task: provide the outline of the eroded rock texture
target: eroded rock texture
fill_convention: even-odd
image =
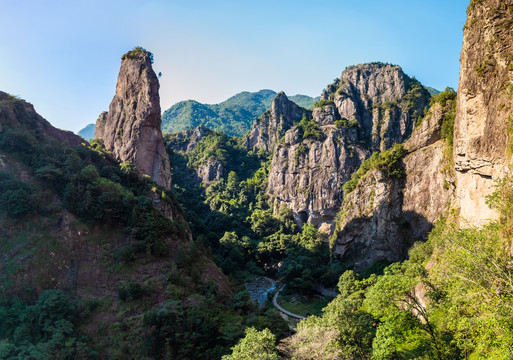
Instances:
[[[379,63],[354,65],[345,69],[340,78],[324,90],[321,99],[334,101],[335,111],[334,117],[344,119],[357,121],[361,130],[360,140],[367,142],[371,150],[386,150],[396,143],[404,142],[412,133],[419,116],[423,116],[426,108],[429,104],[430,95],[417,80],[406,75],[399,66]]]
[[[262,149],[271,154],[279,140],[285,133],[289,129],[296,123],[300,121],[305,114],[309,114],[309,111],[300,107],[288,99],[285,93],[281,92],[276,95],[271,105],[271,108],[258,118],[255,121],[245,140],[247,147],[253,149]]]
[[[455,124],[454,153],[457,187],[457,195],[461,212],[462,224],[482,224],[495,217],[494,213],[486,204],[486,196],[493,192],[496,180],[503,178],[508,171],[508,122],[513,113],[511,104],[513,96],[512,74],[513,70],[513,34],[511,26],[513,15],[513,0],[486,0],[471,2],[467,12],[468,16],[464,31],[463,45],[460,59],[461,67],[458,93],[457,114]]]
[[[152,68],[151,54],[144,50],[135,49],[123,56],[116,88],[116,93],[110,105],[108,113],[102,113],[96,123],[95,138],[102,139],[105,147],[111,152],[115,159],[121,162],[130,161],[134,164],[141,175],[145,174],[149,176],[160,185],[169,188],[171,183],[170,163],[161,132],[161,115],[158,79]]]
[[[283,142],[278,142],[275,148],[269,179],[268,193],[275,201],[275,210],[285,205],[293,210],[299,223],[309,222],[319,226],[329,234],[334,228],[334,218],[340,207],[343,196],[342,186],[359,167],[362,161],[374,151],[389,149],[393,144],[403,142],[412,134],[419,116],[423,116],[426,107],[429,103],[430,96],[420,83],[404,74],[400,67],[376,63],[353,66],[345,69],[340,78],[326,88],[322,95],[323,101],[312,111],[313,121],[319,125],[323,136],[306,138],[302,137],[302,131],[297,125],[286,131]]]
[[[409,152],[403,160],[405,179],[391,178],[378,169],[371,170],[361,178],[355,190],[344,197],[335,236],[334,253],[343,258],[354,262],[355,268],[362,269],[378,261],[390,262],[403,259],[409,247],[416,241],[424,241],[436,220],[447,213],[454,200],[454,173],[451,157],[451,148],[440,136],[440,130],[444,117],[453,105],[449,102],[444,106],[435,103],[430,109],[427,115],[404,146]]]

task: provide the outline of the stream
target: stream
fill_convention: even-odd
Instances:
[[[249,293],[251,299],[258,302],[260,308],[262,307],[268,299],[268,294],[273,291],[276,287],[276,282],[269,278],[264,276],[260,276],[251,282],[245,283],[245,286]]]

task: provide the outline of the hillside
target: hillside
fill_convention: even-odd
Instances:
[[[214,263],[201,238],[194,237],[173,192],[159,185],[146,175],[138,173],[145,165],[126,161],[119,163],[103,145],[103,141],[95,140],[90,145],[74,134],[54,128],[25,101],[0,92],[0,269],[0,357],[4,359],[23,358],[38,359],[126,359],[127,355],[139,359],[165,358],[182,359],[218,359],[229,350],[247,326],[268,327],[283,333],[283,322],[275,311],[255,307],[237,283],[230,282]],[[137,88],[141,77],[131,77],[151,56],[143,50],[136,49],[123,58],[119,79],[123,86]],[[105,115],[102,136],[103,140],[117,139],[115,131],[110,127],[109,116]],[[141,144],[151,133],[138,132],[133,139]],[[114,105],[121,95],[131,96],[126,88],[113,98]],[[153,94],[148,103],[141,101],[138,108],[152,107]],[[127,116],[125,126],[136,127]],[[147,111],[146,123],[151,120],[151,112]]]
[[[450,88],[432,97],[428,108],[415,124],[413,131],[386,151],[381,144],[372,155],[364,160],[344,185],[342,203],[336,216],[336,228],[330,237],[332,249],[338,258],[352,265],[338,280],[338,295],[323,311],[322,316],[312,316],[300,322],[294,335],[278,342],[270,332],[251,330],[224,360],[237,359],[255,349],[262,349],[259,356],[292,359],[511,359],[513,342],[512,260],[513,184],[511,177],[511,128],[512,108],[507,105],[511,99],[511,72],[513,68],[511,25],[513,17],[513,1],[483,0],[470,2],[464,36],[458,92]],[[353,107],[344,102],[355,93],[354,81],[373,76],[358,66],[354,76],[342,76],[340,83],[348,86],[341,91],[342,99],[331,99],[326,93],[337,86],[328,87],[323,99],[333,101],[325,104],[341,111],[354,111]],[[296,167],[306,160],[310,170],[315,165],[318,175],[334,167],[329,162],[323,167],[317,160],[322,152],[311,146],[305,157],[297,156]],[[311,192],[311,185],[305,198],[313,202],[324,197],[323,191]],[[375,262],[369,269],[370,261],[380,257],[399,260],[391,264]],[[318,176],[308,176],[295,182],[299,189],[311,179],[318,182]],[[290,147],[297,141],[287,132],[284,145]],[[278,181],[290,181],[292,176],[279,174]],[[401,88],[387,86],[384,95]],[[371,131],[372,138],[384,133]],[[324,116],[333,116],[334,112],[329,109]],[[278,188],[277,197],[285,192]],[[318,131],[318,141],[324,139]],[[328,149],[325,155],[336,153]],[[290,151],[282,151],[285,158]],[[290,197],[284,204],[290,206]]]
[[[241,136],[245,135],[252,125],[254,120],[270,107],[271,102],[276,94],[273,90],[261,90],[258,92],[242,92],[233,96],[222,103],[210,105],[208,104],[203,104],[193,100],[182,101],[174,105],[162,114],[162,131],[172,133],[194,128],[200,125],[205,126],[214,130],[222,131],[230,136]],[[304,108],[311,110],[320,97],[313,98],[305,95],[298,95],[288,97],[292,101]],[[77,133],[86,140],[94,138],[95,124],[89,124]]]
[[[206,126],[211,129],[223,132],[230,136],[241,136],[245,135],[253,123],[254,119],[258,117],[270,107],[272,100],[276,95],[276,92],[269,90],[261,90],[257,92],[243,92],[235,95],[223,102],[211,105],[206,104],[202,104],[192,100],[183,101],[174,105],[163,113],[162,118],[162,128],[163,132],[174,133],[188,129],[192,129],[200,125]],[[296,95],[289,98],[300,106],[308,108],[312,108],[314,104],[318,99],[309,97],[304,95]]]

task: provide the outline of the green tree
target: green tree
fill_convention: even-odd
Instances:
[[[251,327],[246,329],[246,336],[238,342],[239,343],[232,348],[232,354],[223,356],[222,360],[277,360],[280,358],[275,350],[276,337],[267,328],[259,332],[255,328]]]

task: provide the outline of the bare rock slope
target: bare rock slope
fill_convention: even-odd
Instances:
[[[340,207],[343,196],[342,186],[360,166],[361,162],[373,152],[390,148],[393,144],[405,141],[412,133],[419,117],[424,115],[425,109],[429,104],[429,95],[419,82],[403,73],[399,66],[376,63],[348,67],[334,83],[327,86],[322,95],[322,101],[317,104],[312,113],[314,125],[308,125],[309,129],[318,126],[319,130],[318,135],[306,134],[304,129],[296,123],[286,132],[282,141],[272,141],[277,144],[273,150],[268,151],[274,154],[269,179],[268,193],[274,199],[275,209],[286,206],[292,209],[299,223],[308,222],[321,227],[329,232],[334,229],[334,218]]]
[[[496,180],[503,178],[508,172],[508,156],[507,151],[510,137],[508,129],[513,113],[511,102],[513,95],[513,34],[511,27],[513,16],[513,0],[487,0],[485,1],[472,1],[467,11],[468,16],[464,31],[463,45],[460,59],[461,67],[458,94],[457,113],[455,123],[454,152],[457,186],[457,195],[461,211],[462,223],[482,224],[496,216],[486,203],[486,196],[493,192]]]
[[[355,268],[362,269],[378,261],[396,261],[405,258],[407,249],[416,241],[425,241],[436,220],[448,212],[454,201],[455,185],[450,145],[440,137],[440,131],[444,117],[453,107],[450,101],[443,106],[437,103],[432,106],[424,119],[404,146],[408,152],[402,161],[405,176],[395,179],[379,169],[372,169],[362,176],[354,190],[345,196],[341,208],[333,245],[334,254],[354,262]]]
[[[110,105],[108,113],[102,113],[96,123],[95,138],[102,139],[105,147],[111,152],[115,159],[121,162],[130,161],[134,164],[141,175],[145,174],[149,176],[160,185],[169,188],[171,184],[170,164],[161,131],[161,115],[158,78],[152,68],[152,54],[146,51],[138,48],[123,55],[116,88],[116,93]]]

